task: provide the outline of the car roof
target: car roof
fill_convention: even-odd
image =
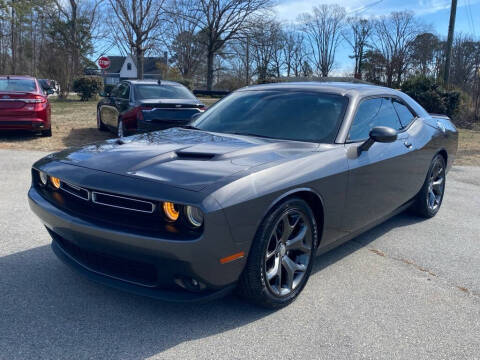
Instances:
[[[26,75],[0,75],[0,79],[28,79],[35,80],[35,77],[33,77]]]
[[[124,80],[127,82],[131,83],[132,85],[147,84],[157,84],[159,80],[150,79],[145,79],[141,80],[137,79],[139,80]],[[164,80],[160,80],[161,81],[161,85],[184,86],[181,84],[176,82]]]
[[[301,91],[303,90],[330,93],[336,94],[344,96],[348,95],[353,96],[365,96],[381,94],[399,95],[398,91],[390,88],[369,84],[346,82],[326,82],[313,81],[309,82],[288,82],[264,84],[245,87],[237,91],[252,91],[275,90],[282,90]]]

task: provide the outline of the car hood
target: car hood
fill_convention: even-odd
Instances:
[[[120,139],[113,139],[79,148],[70,149],[51,155],[58,161],[78,166],[122,175],[139,177],[153,180],[189,190],[198,191],[224,178],[263,164],[276,162],[302,156],[315,151],[319,148],[319,144],[259,138],[255,137],[214,133],[178,128],[173,128],[168,130],[136,135]]]

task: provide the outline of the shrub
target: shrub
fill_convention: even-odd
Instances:
[[[81,101],[87,101],[98,94],[103,88],[103,79],[98,76],[93,76],[85,75],[79,77],[74,80],[73,85],[73,89],[76,93],[80,94]]]
[[[107,84],[106,86],[105,84],[103,89],[105,93],[110,94],[115,86],[110,84]]]
[[[445,114],[452,117],[458,112],[461,101],[461,95],[459,91],[443,89],[434,79],[421,76],[411,78],[404,82],[401,88],[403,92],[409,95],[425,108],[430,113]]]

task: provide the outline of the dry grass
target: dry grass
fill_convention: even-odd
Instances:
[[[52,124],[53,136],[50,138],[44,138],[40,136],[26,132],[0,132],[0,148],[33,150],[56,151],[67,147],[81,145],[114,137],[114,135],[108,132],[101,132],[96,129],[96,101],[82,102],[77,99],[70,99],[62,102],[52,97]],[[480,131],[459,129],[459,147],[457,157],[455,164],[462,165],[471,165],[480,166]],[[211,98],[201,98],[200,100],[209,106],[216,102],[219,99]]]
[[[459,146],[457,154],[457,158],[455,161],[455,165],[469,165],[480,166],[480,131],[471,130],[463,129],[459,129]]]

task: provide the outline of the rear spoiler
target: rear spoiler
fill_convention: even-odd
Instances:
[[[429,113],[429,114],[432,118],[436,118],[441,119],[451,120],[449,116],[441,114]]]

